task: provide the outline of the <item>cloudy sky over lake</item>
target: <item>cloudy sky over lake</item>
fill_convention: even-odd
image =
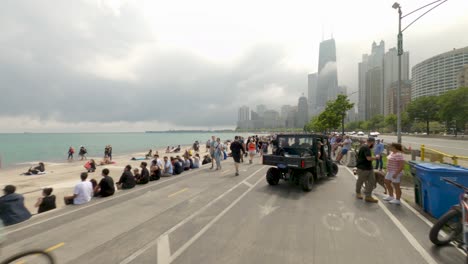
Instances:
[[[0,7],[0,132],[56,132],[135,131],[197,128],[201,129],[234,128],[237,118],[237,108],[242,105],[254,106],[263,103],[278,111],[281,104],[297,104],[297,98],[307,91],[307,74],[317,71],[319,42],[333,35],[337,46],[338,83],[348,87],[348,92],[357,91],[357,65],[363,53],[369,53],[373,41],[385,40],[387,50],[395,45],[397,30],[397,11],[391,8],[394,1],[383,0],[265,1],[254,0],[220,1],[203,0],[193,1],[159,1],[155,0],[113,1],[84,0],[64,1],[2,0]],[[434,55],[456,48],[468,46],[468,0],[449,0],[410,27],[405,33],[405,50],[409,51],[411,66]],[[409,12],[431,1],[421,0],[401,0],[403,12]],[[403,23],[410,22],[419,15],[413,15]]]

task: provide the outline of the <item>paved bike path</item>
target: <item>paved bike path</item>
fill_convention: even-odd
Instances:
[[[54,252],[61,263],[282,263],[464,263],[464,256],[451,246],[436,250],[428,239],[429,226],[406,207],[387,204],[369,204],[354,198],[354,177],[342,166],[338,177],[318,182],[312,192],[304,193],[298,187],[282,182],[277,186],[268,186],[264,178],[267,167],[259,165],[241,165],[241,176],[233,177],[232,161],[223,162],[224,172],[215,172],[205,169],[185,174],[157,184],[130,191],[122,192],[112,199],[103,199],[75,212],[65,213],[76,208],[60,210],[8,229],[9,237],[14,240],[1,252],[8,255],[22,249],[40,247],[44,248],[62,242],[66,243]]]

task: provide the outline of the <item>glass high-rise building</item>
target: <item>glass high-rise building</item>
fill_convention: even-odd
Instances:
[[[325,107],[327,101],[336,99],[338,92],[337,63],[336,65],[336,47],[334,38],[320,42],[319,53],[318,73],[317,84],[317,101],[316,105],[318,112],[321,112]]]
[[[309,116],[311,117],[318,114],[316,111],[317,105],[317,73],[313,73],[308,75],[308,98]]]
[[[464,65],[468,65],[468,46],[460,49],[455,49],[451,51],[435,56],[415,65],[412,69],[412,84],[411,99],[414,100],[420,97],[434,95],[440,95],[450,90],[459,88],[457,77],[463,69]]]

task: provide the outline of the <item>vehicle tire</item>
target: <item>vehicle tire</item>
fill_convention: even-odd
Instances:
[[[36,260],[37,262],[38,258],[42,259],[40,263],[47,263],[54,264],[55,262],[54,258],[48,253],[43,250],[28,250],[30,251],[23,252],[13,256],[1,262],[1,264],[19,263],[23,263],[22,260],[29,257],[37,259]],[[35,262],[30,262],[33,263]]]
[[[446,245],[455,239],[461,233],[463,228],[461,223],[462,219],[462,215],[461,211],[456,209],[452,208],[437,220],[437,221],[430,230],[429,237],[433,244],[440,246]],[[447,235],[443,236],[439,233],[443,230]]]
[[[314,180],[312,173],[308,172],[306,172],[300,176],[300,180],[302,189],[307,192],[311,191],[313,186]]]
[[[337,164],[332,162],[331,165],[331,171],[329,173],[329,177],[335,177],[338,173],[338,166]]]
[[[273,168],[269,168],[266,174],[266,179],[269,185],[278,185],[280,178],[280,172],[277,168],[271,167]]]

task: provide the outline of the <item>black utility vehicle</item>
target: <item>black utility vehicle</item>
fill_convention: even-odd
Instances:
[[[330,160],[331,154],[331,147],[327,137],[322,135],[314,134],[279,134],[273,142],[273,154],[263,155],[263,164],[266,165],[276,166],[271,168],[267,171],[266,178],[267,182],[271,185],[277,185],[281,179],[300,185],[304,191],[311,191],[314,182],[320,178],[333,177],[338,173],[338,166]]]

